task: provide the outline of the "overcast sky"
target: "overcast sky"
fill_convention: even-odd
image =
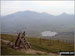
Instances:
[[[31,10],[32,11],[40,12],[40,13],[44,12],[54,15],[58,15],[64,13],[70,14],[74,14],[74,1],[1,1],[1,15],[4,16],[2,15],[7,15],[13,13],[21,11]]]

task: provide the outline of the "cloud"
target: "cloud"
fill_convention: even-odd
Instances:
[[[62,13],[74,14],[74,1],[1,1],[1,15],[6,15],[20,11],[30,10],[40,12],[46,12],[50,14],[57,15],[61,14]]]

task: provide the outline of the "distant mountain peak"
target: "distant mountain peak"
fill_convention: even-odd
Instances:
[[[34,13],[39,13],[34,11],[28,10],[22,12]]]
[[[32,12],[34,11],[27,10],[25,11],[23,12]]]
[[[48,14],[50,13],[42,12],[41,14],[50,16],[54,16],[55,15]]]
[[[64,14],[68,14],[66,13],[61,13]]]
[[[62,15],[60,16],[64,15],[67,16],[65,15],[70,15],[72,14],[63,13],[59,15]]]

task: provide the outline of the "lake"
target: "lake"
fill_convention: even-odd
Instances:
[[[45,31],[40,34],[43,36],[54,36],[58,34],[57,32],[47,31]]]

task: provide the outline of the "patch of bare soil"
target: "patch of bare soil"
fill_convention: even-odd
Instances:
[[[44,52],[38,50],[28,49],[27,50],[25,49],[21,49],[21,51],[27,54],[46,54],[48,53]]]

